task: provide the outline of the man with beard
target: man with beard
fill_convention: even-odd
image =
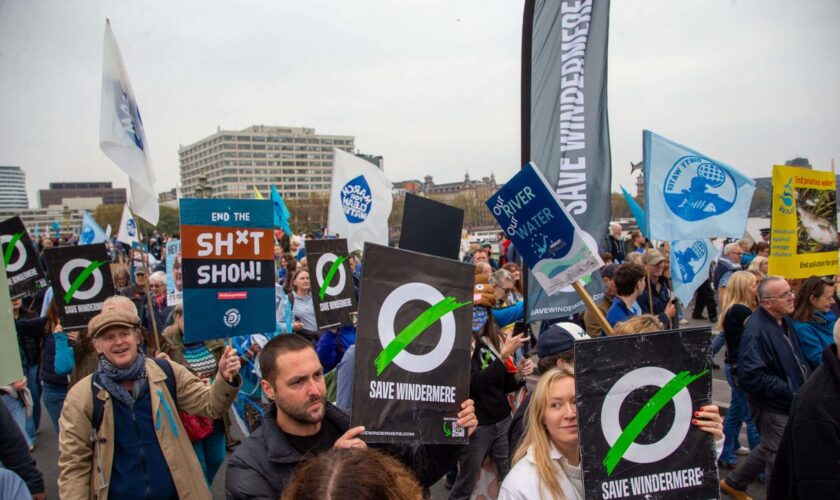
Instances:
[[[308,458],[331,447],[346,448],[362,448],[368,445],[358,437],[364,431],[364,427],[350,428],[350,419],[344,412],[327,402],[323,370],[316,353],[310,342],[296,334],[278,335],[266,344],[258,357],[262,373],[261,387],[274,404],[265,414],[261,427],[239,446],[229,459],[225,487],[227,499],[275,499],[280,497],[295,470]],[[381,445],[381,450],[395,457],[411,470],[423,486],[433,485],[448,470],[456,465],[461,446],[412,444],[408,445]],[[473,401],[467,400],[462,403],[457,423],[472,434],[477,425]]]

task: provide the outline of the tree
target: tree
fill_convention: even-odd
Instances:
[[[161,205],[158,210],[160,214],[158,224],[153,226],[139,218],[136,218],[142,236],[150,234],[155,230],[161,234],[178,235],[180,231],[179,209]],[[93,213],[93,217],[100,226],[104,229],[110,224],[114,235],[119,231],[123,209],[123,205],[107,205],[103,204],[98,206]]]
[[[622,218],[628,218],[632,215],[627,204],[623,194],[619,193],[611,193],[611,207],[612,219],[614,220]]]
[[[313,232],[321,229],[327,226],[327,222],[329,203],[329,196],[324,194],[313,194],[306,198],[284,198],[284,201],[290,213],[290,224],[291,228],[295,233],[306,232]]]
[[[749,216],[763,216],[770,212],[771,208],[771,198],[769,193],[765,190],[761,188],[757,188],[754,192],[749,211]]]

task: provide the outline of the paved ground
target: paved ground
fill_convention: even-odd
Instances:
[[[58,498],[57,491],[57,440],[56,435],[49,422],[44,410],[40,430],[37,446],[33,453],[37,461],[38,467],[44,475],[45,482],[48,488],[49,498]],[[721,370],[715,369],[713,375],[713,400],[721,406],[727,408],[730,397],[730,389]],[[212,491],[214,499],[224,499],[224,485],[225,467],[223,466],[218,473],[213,485]],[[756,482],[748,489],[749,495],[758,500],[764,500],[766,493],[763,483]],[[448,495],[448,491],[441,481],[432,488],[432,499],[445,499]],[[691,320],[687,327],[701,327],[710,325],[707,321]],[[723,352],[719,352],[715,362],[722,367],[723,361]],[[746,437],[742,432],[742,442],[746,444]]]

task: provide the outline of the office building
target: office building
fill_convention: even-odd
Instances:
[[[229,131],[218,129],[216,133],[187,146],[180,146],[179,154],[181,190],[184,197],[242,198],[247,199],[255,197],[255,189],[267,197],[273,184],[286,199],[305,198],[315,194],[329,194],[333,161],[333,147],[352,153],[355,148],[353,136],[315,134],[314,128],[287,127],[255,125],[239,131]]]
[[[28,200],[26,192],[25,179],[25,175],[19,166],[0,166],[0,209],[24,209],[28,208]]]
[[[77,198],[101,198],[101,204],[125,204],[127,200],[126,188],[114,188],[111,182],[60,182],[58,183],[50,183],[48,189],[39,190],[39,207],[44,208],[52,206],[60,206],[67,205],[67,200]]]

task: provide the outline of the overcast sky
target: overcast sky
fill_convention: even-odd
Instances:
[[[387,175],[393,181],[433,174],[437,182],[457,181],[468,171],[475,178],[494,172],[501,182],[519,169],[521,0],[327,1],[157,1],[129,2],[82,0],[0,0],[0,165],[19,165],[26,173],[31,206],[37,206],[36,191],[51,182],[109,180],[126,187],[127,179],[98,148],[104,18],[109,17],[142,112],[160,192],[173,188],[179,180],[177,149],[223,129],[234,130],[257,124],[313,127],[320,133],[353,135],[361,152],[384,155]],[[614,189],[633,186],[628,163],[641,159],[641,132],[645,127],[755,176],[768,176],[772,165],[799,156],[807,156],[817,168],[828,169],[840,142],[840,29],[840,2],[829,0],[792,2],[785,0],[613,0],[610,20],[609,107]]]

